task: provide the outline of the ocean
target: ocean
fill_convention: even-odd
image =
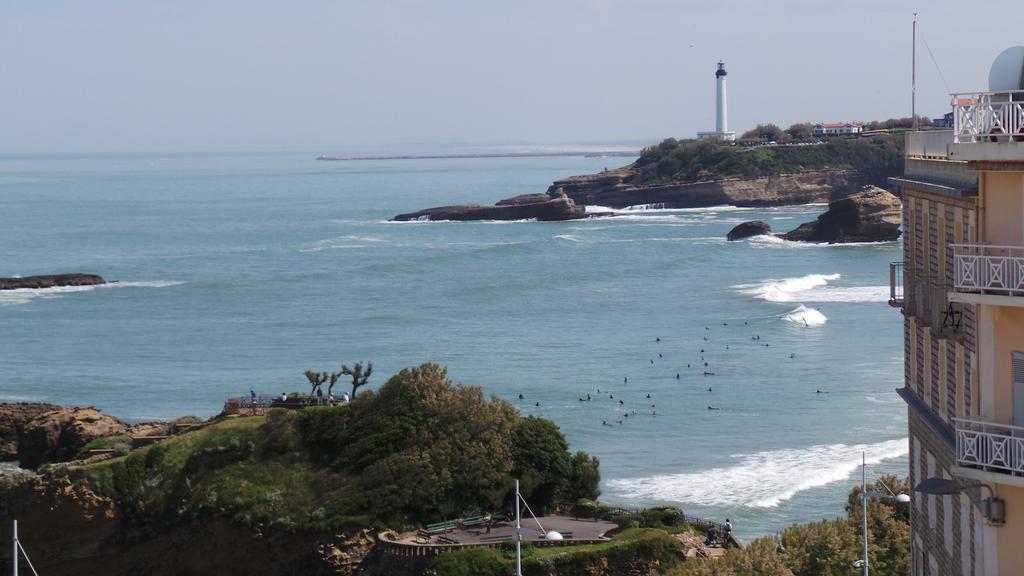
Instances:
[[[394,214],[442,204],[488,203],[517,194],[543,191],[553,180],[626,164],[629,158],[553,157],[322,162],[315,151],[255,154],[0,156],[0,276],[92,271],[118,283],[105,286],[0,292],[0,401],[38,401],[95,406],[127,420],[216,415],[228,396],[308,390],[303,370],[337,370],[342,362],[373,361],[373,387],[402,368],[432,361],[448,366],[449,376],[558,423],[574,448],[589,451],[601,460],[603,501],[629,506],[675,503],[691,514],[731,520],[743,539],[772,533],[792,523],[842,516],[848,490],[860,481],[861,451],[866,452],[870,475],[907,472],[906,410],[893,391],[903,383],[902,316],[888,305],[888,262],[901,259],[898,242],[824,247],[765,237],[727,243],[725,233],[738,222],[760,218],[783,232],[824,212],[824,204],[769,208],[623,209],[618,217],[566,222],[387,222]]]

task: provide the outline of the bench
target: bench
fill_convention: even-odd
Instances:
[[[457,539],[450,538],[446,536],[440,536],[437,541],[442,544],[460,544],[460,541]]]
[[[456,521],[447,521],[433,524],[429,524],[425,526],[425,530],[429,536],[430,535],[447,532],[455,529],[456,525]]]
[[[485,524],[489,519],[487,516],[473,516],[475,517],[464,518],[462,521],[462,525],[465,527],[476,526]]]
[[[496,535],[494,536],[485,536],[478,538],[482,542],[490,542],[513,541],[513,535]]]
[[[505,521],[509,518],[506,514],[502,512],[502,513],[493,514],[491,517],[495,522],[501,521]]]
[[[573,532],[569,531],[565,532],[561,532],[562,537],[565,539],[572,539],[573,537]]]

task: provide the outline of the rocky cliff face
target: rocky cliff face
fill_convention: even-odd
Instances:
[[[872,186],[865,186],[861,191],[848,197],[830,202],[828,210],[814,221],[805,223],[782,236],[788,240],[839,243],[858,242],[893,241],[900,236],[901,210],[901,201],[886,190]]]
[[[823,202],[844,197],[857,191],[863,183],[863,178],[854,170],[823,170],[748,179],[734,178],[685,183],[675,183],[656,185],[637,185],[633,183],[634,173],[629,167],[590,175],[576,176],[554,182],[549,188],[549,193],[562,192],[578,204],[606,206],[616,208],[646,204],[663,204],[665,208],[689,208],[728,204],[739,206],[766,206]]]
[[[0,461],[10,461],[18,459],[18,437],[25,424],[41,414],[58,410],[59,406],[43,403],[15,403],[11,404],[0,404]]]
[[[128,428],[124,423],[93,408],[75,408],[55,407],[48,405],[22,405],[21,414],[30,413],[35,410],[35,406],[46,406],[50,408],[37,411],[32,418],[22,422],[16,429],[16,458],[24,468],[36,468],[45,463],[72,460],[86,444],[96,438],[127,433]]]

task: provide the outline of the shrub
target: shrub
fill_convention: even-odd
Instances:
[[[117,435],[107,437],[95,438],[80,449],[76,456],[76,459],[82,459],[87,458],[92,455],[89,451],[96,450],[114,450],[115,454],[120,455],[126,454],[132,450],[132,437],[129,435]]]
[[[432,572],[438,576],[506,576],[514,569],[514,561],[509,559],[500,549],[490,548],[457,551],[439,556],[432,564]]]

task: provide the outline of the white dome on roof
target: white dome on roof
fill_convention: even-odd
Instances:
[[[1015,46],[1005,50],[996,57],[990,69],[989,78],[989,92],[995,92],[1017,90],[1024,90],[1024,46]]]
[[[550,541],[559,541],[564,539],[561,533],[552,530],[546,533],[544,539]]]

